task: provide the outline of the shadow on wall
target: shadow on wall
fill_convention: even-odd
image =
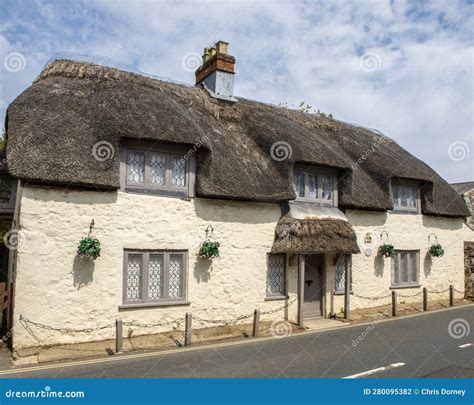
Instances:
[[[82,258],[76,255],[74,258],[73,267],[72,274],[73,272],[73,286],[79,290],[83,287],[88,285],[92,283],[93,279],[93,274],[95,263],[94,261],[86,258]]]
[[[367,211],[361,212],[365,215],[357,215],[356,210],[354,215],[349,215],[349,222],[354,226],[381,226],[386,224],[387,218],[387,212]],[[366,215],[368,213],[371,215]]]
[[[383,277],[385,262],[383,255],[379,254],[377,254],[374,259],[374,273],[376,277]]]
[[[457,230],[462,229],[464,222],[462,218],[443,218],[431,216],[423,215],[422,220],[423,226],[433,228],[437,228],[443,230]]]
[[[194,276],[198,283],[204,282],[205,283],[209,281],[211,277],[212,265],[212,261],[208,259],[197,257],[196,261],[194,263],[194,270],[193,272]]]
[[[427,277],[431,274],[432,264],[432,259],[431,255],[427,252],[424,259],[424,273],[425,277]]]
[[[206,221],[254,224],[269,223],[277,222],[281,215],[280,206],[276,203],[267,203],[247,202],[227,200],[222,200],[195,198],[194,205],[196,216]]]

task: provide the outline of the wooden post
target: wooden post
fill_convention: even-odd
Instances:
[[[335,291],[331,290],[330,295],[330,318],[335,319],[336,317],[334,307],[334,292]]]
[[[427,311],[428,309],[428,290],[425,286],[425,288],[423,288],[423,311]]]
[[[122,339],[123,333],[122,335],[123,328],[123,324],[121,319],[116,319],[116,345],[115,352],[116,354],[121,352],[122,350]]]
[[[350,292],[351,270],[351,266],[349,263],[347,266],[346,264],[345,275],[345,279],[344,310],[344,319],[349,320],[350,318]]]
[[[397,315],[397,293],[396,291],[392,291],[392,317],[398,316]]]
[[[298,324],[300,327],[304,327],[303,314],[304,292],[304,288],[305,266],[305,255],[299,253],[298,258],[298,314]]]
[[[191,312],[187,312],[186,314],[185,321],[185,346],[187,346],[191,345],[192,341],[192,314]]]
[[[454,306],[454,287],[455,286],[451,285],[449,287],[449,304],[450,306]]]
[[[253,325],[253,329],[252,336],[254,337],[258,337],[259,329],[260,315],[260,311],[259,309],[255,309],[254,314]]]

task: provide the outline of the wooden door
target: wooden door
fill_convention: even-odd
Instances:
[[[305,262],[304,292],[303,315],[304,319],[320,317],[323,315],[322,310],[323,291],[324,291],[323,285],[324,255],[307,255]]]

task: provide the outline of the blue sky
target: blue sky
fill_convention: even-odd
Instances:
[[[0,0],[0,118],[3,122],[7,105],[30,84],[49,60],[62,54],[77,58],[82,54],[97,62],[192,84],[196,65],[203,48],[220,39],[230,42],[230,51],[237,58],[235,95],[276,104],[286,102],[290,105],[305,101],[314,107],[333,114],[338,119],[377,129],[393,138],[412,153],[426,162],[450,182],[474,181],[474,120],[473,101],[474,79],[474,3],[470,1],[257,1],[82,1]]]

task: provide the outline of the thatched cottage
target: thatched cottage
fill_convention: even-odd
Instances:
[[[9,288],[13,290],[13,346],[19,348],[44,344],[66,343],[111,338],[115,330],[107,328],[87,333],[66,333],[33,327],[34,337],[19,317],[45,325],[67,329],[95,328],[120,318],[126,323],[159,324],[155,327],[135,329],[134,334],[155,333],[172,329],[174,319],[183,319],[187,311],[196,315],[194,328],[205,327],[196,318],[233,320],[261,308],[263,320],[285,320],[303,325],[307,319],[323,317],[346,310],[388,304],[393,288],[408,296],[405,301],[419,301],[421,288],[427,287],[435,297],[453,283],[458,297],[464,295],[463,241],[474,237],[463,221],[469,213],[463,200],[436,172],[384,135],[321,115],[309,114],[234,96],[233,91],[235,59],[228,54],[226,43],[220,42],[204,53],[202,66],[196,71],[196,86],[189,87],[112,68],[70,60],[52,61],[31,85],[9,105],[6,123],[8,172],[19,181],[12,227],[18,242],[10,259]],[[88,235],[100,241],[101,253],[95,260],[77,255],[79,240]],[[444,257],[432,257],[428,250],[436,241],[445,249]],[[219,257],[201,257],[203,245],[219,250]],[[388,259],[379,253],[381,246],[388,249],[393,246]]]

